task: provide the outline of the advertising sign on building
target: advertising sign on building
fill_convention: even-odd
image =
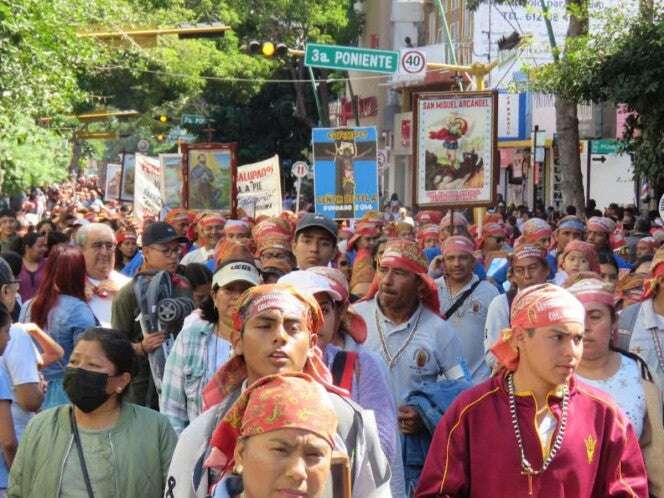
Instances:
[[[415,204],[422,207],[469,207],[493,205],[496,195],[498,158],[497,149],[497,93],[493,91],[456,93],[452,92],[425,93],[415,94],[415,165],[414,170]]]
[[[498,118],[498,141],[525,140],[529,138],[530,125],[529,120],[530,115],[528,108],[529,95],[525,93],[517,94],[502,92],[498,94],[498,107],[499,111]]]
[[[377,166],[377,135],[375,127],[359,127],[355,128],[321,128],[312,130],[312,139],[314,155],[314,189],[316,213],[336,219],[347,219],[360,218],[365,212],[379,209],[379,196]]]

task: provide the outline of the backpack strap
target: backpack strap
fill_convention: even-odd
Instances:
[[[339,351],[335,356],[332,365],[331,371],[334,385],[343,388],[350,392],[352,388],[352,383],[355,366],[359,353],[347,351]]]
[[[483,281],[478,280],[457,299],[445,313],[441,316],[446,320],[454,314],[463,304],[466,300],[479,285]]]

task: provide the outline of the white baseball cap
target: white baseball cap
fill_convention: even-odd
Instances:
[[[291,285],[301,291],[307,292],[313,295],[320,293],[326,293],[331,297],[333,301],[338,302],[342,301],[342,297],[332,286],[328,279],[315,273],[305,270],[297,270],[289,273],[279,279],[278,283],[282,283]]]
[[[262,279],[259,271],[254,264],[247,261],[229,261],[216,271],[213,276],[212,283],[213,286],[223,287],[231,283],[238,281],[246,281],[254,286],[262,284]]]

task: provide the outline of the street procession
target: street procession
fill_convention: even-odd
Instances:
[[[0,498],[664,498],[664,1],[651,0],[0,0]]]

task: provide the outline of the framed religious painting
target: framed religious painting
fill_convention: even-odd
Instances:
[[[237,208],[237,144],[233,143],[227,144],[204,143],[200,144],[182,144],[183,173],[183,203],[185,208],[196,210],[218,210],[235,216]]]
[[[495,204],[497,190],[499,159],[497,148],[497,93],[493,91],[455,93],[451,92],[419,93],[414,95],[414,141],[413,194],[414,204],[420,207],[443,207],[454,208],[491,206]]]

